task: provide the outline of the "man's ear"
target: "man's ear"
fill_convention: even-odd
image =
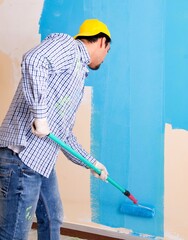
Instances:
[[[107,44],[106,40],[107,41],[105,37],[102,38],[102,43],[105,48],[106,48],[108,44]]]
[[[104,46],[106,42],[106,38],[104,37],[100,38],[99,37],[100,44],[100,48],[102,48]]]
[[[102,47],[102,38],[100,38],[98,39],[100,48]]]

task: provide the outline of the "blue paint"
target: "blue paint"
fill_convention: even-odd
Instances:
[[[75,35],[77,32],[81,23],[85,17],[84,15],[80,16],[79,12],[83,12],[83,8],[84,0],[79,0],[75,5],[75,0],[54,0],[53,2],[49,0],[45,0],[44,3],[42,15],[40,21],[40,29],[39,31],[41,35],[42,39],[43,39],[49,34],[53,32],[63,32],[67,33],[71,35]]]
[[[163,54],[163,45],[164,37],[163,33],[164,15],[164,1],[123,1],[118,6],[115,1],[109,4],[111,9],[117,9],[110,20],[113,39],[112,49],[107,63],[93,82],[94,91],[93,95],[94,111],[92,121],[92,146],[93,152],[97,158],[105,163],[112,177],[129,189],[144,204],[150,204],[154,206],[156,210],[156,214],[155,218],[151,220],[121,215],[118,212],[118,207],[123,201],[127,201],[124,196],[120,195],[117,191],[94,180],[93,184],[95,187],[92,192],[92,197],[98,201],[97,210],[98,214],[92,218],[97,222],[115,227],[125,227],[131,229],[136,232],[145,233],[157,236],[163,236],[163,210],[164,180],[163,172],[164,164],[163,154],[164,128],[163,110],[164,106],[163,77],[163,69],[164,65]],[[119,37],[120,32],[124,39]]]
[[[163,213],[164,179],[163,175],[164,167],[163,151],[164,137],[164,120],[163,111],[164,107],[163,74],[164,60],[163,56],[164,52],[164,0],[146,0],[142,1],[136,0],[81,0],[77,1],[71,0],[45,0],[40,23],[40,31],[42,39],[51,32],[64,32],[74,35],[82,21],[87,18],[98,18],[108,25],[112,35],[112,47],[109,55],[99,71],[90,74],[86,84],[93,87],[92,110],[92,152],[95,157],[106,165],[113,178],[131,191],[141,202],[155,206],[156,216],[152,219],[145,219],[121,215],[118,208],[127,199],[118,191],[109,185],[92,178],[92,199],[93,221],[109,226],[129,228],[135,232],[158,236],[163,236]]]
[[[166,104],[165,109],[166,109],[165,114],[166,122],[172,124],[173,128],[177,128],[184,129],[188,130],[188,115],[187,113],[188,109],[187,105],[188,101],[188,93],[187,95],[188,83],[188,45],[188,0],[174,1],[166,0],[166,33],[165,40],[166,38],[165,59],[166,59],[165,66],[165,77],[166,81],[165,94],[166,98],[165,99]]]
[[[138,233],[133,232],[131,235],[131,236],[138,237],[145,239],[152,240],[161,240],[164,238],[160,238],[153,236],[149,235],[145,235]]]

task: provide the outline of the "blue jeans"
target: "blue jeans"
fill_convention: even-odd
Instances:
[[[37,218],[38,228],[38,240],[60,240],[60,228],[62,223],[63,213],[62,205],[58,189],[57,180],[55,170],[52,171],[49,178],[44,177],[23,164],[18,155],[8,148],[0,148],[0,240],[27,240],[30,229],[32,224],[32,220],[35,213]]]

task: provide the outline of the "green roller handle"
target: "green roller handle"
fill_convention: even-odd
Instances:
[[[88,167],[94,171],[98,174],[100,175],[101,174],[101,170],[96,167],[90,162],[80,154],[73,149],[68,145],[64,143],[64,142],[54,135],[55,134],[50,133],[48,136],[48,137],[64,149],[75,157],[77,158]],[[137,202],[137,200],[131,195],[129,191],[126,190],[114,180],[110,177],[108,176],[106,180],[110,183],[115,187],[118,189],[131,200],[136,204]]]

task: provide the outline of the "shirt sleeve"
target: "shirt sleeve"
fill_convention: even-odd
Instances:
[[[84,149],[83,148],[78,142],[77,139],[72,132],[71,132],[67,138],[66,140],[66,144],[68,145],[81,155],[85,158],[90,162],[93,164],[96,162],[96,159],[92,156]],[[66,157],[74,163],[84,167],[89,168],[85,165],[87,164],[82,163],[81,160],[80,160],[69,153],[65,150],[61,148],[62,152],[64,153]]]
[[[44,56],[40,55],[40,53],[32,53],[32,52],[29,54],[25,54],[27,55],[23,58],[22,65],[22,83],[23,91],[31,112],[32,113],[34,118],[46,118],[47,116],[47,109],[46,100],[47,90],[48,68],[48,63]]]

